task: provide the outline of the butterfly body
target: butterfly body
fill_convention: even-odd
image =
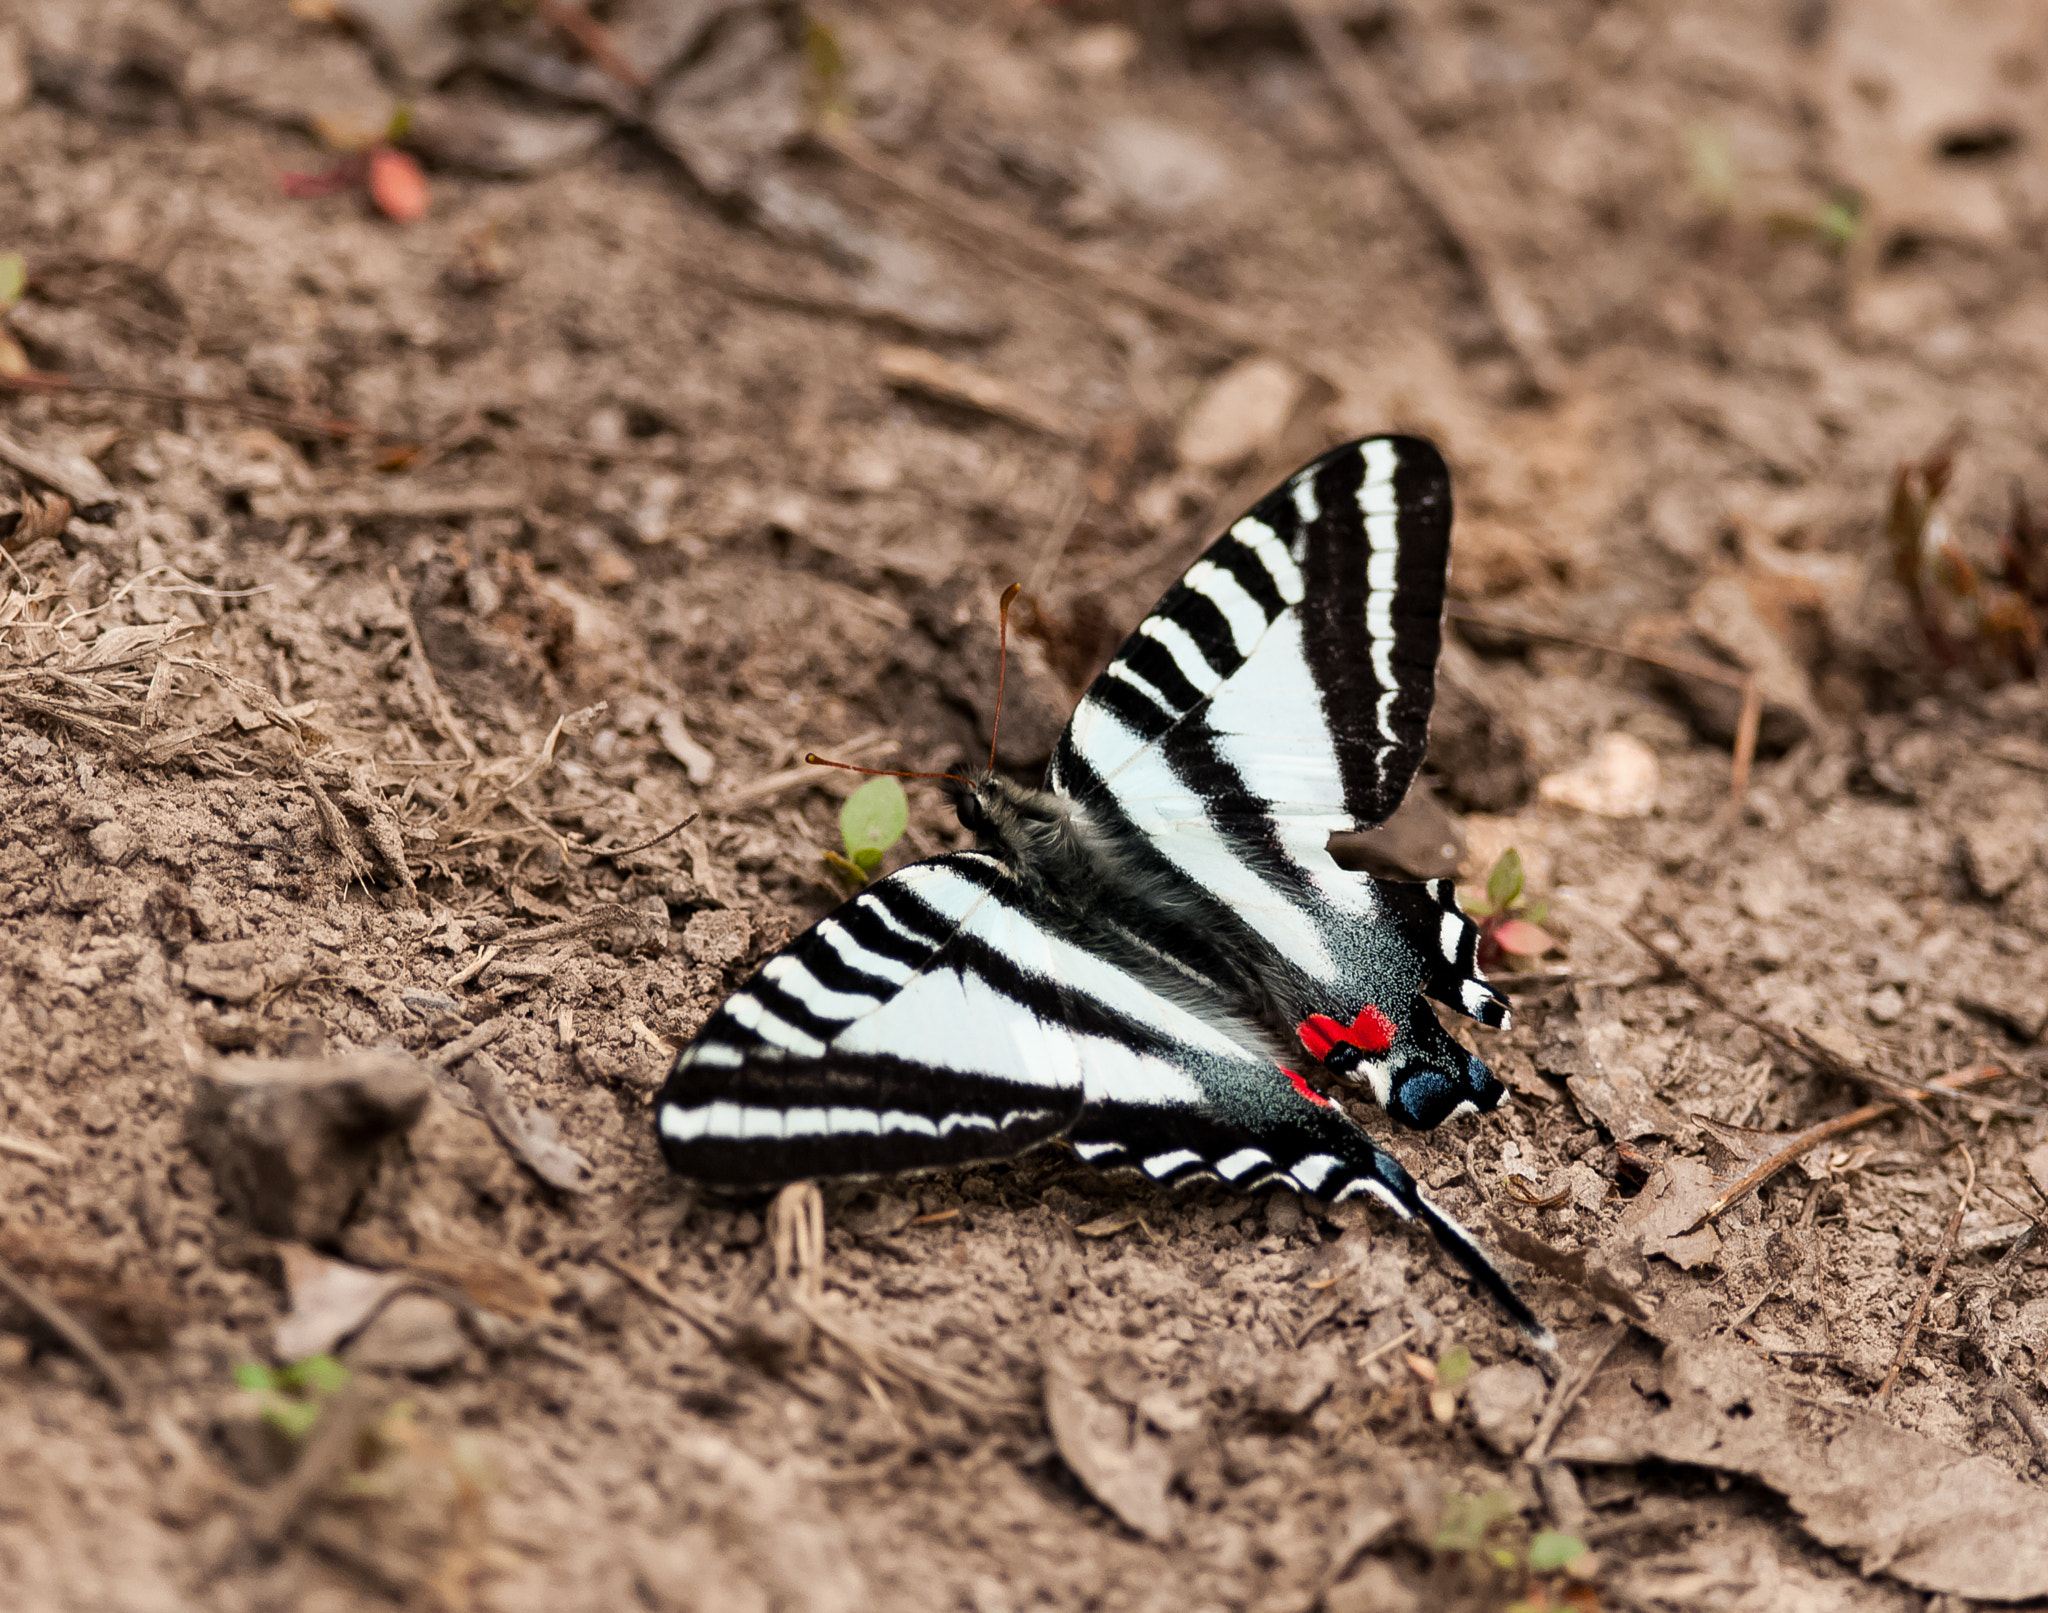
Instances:
[[[1448,1035],[1424,997],[1492,1026],[1508,1016],[1476,967],[1477,934],[1444,881],[1407,885],[1340,868],[1327,850],[1331,833],[1385,820],[1420,763],[1433,689],[1450,521],[1448,476],[1433,446],[1414,438],[1373,438],[1325,453],[1234,523],[1144,620],[1084,697],[1056,748],[1043,790],[985,773],[967,780],[955,805],[978,846],[904,868],[866,889],[765,963],[681,1052],[656,1110],[670,1165],[691,1178],[734,1185],[881,1174],[1008,1157],[1057,1137],[1094,1165],[1134,1168],[1163,1183],[1211,1175],[1243,1190],[1276,1181],[1332,1201],[1362,1193],[1421,1221],[1534,1339],[1548,1337],[1475,1242],[1423,1196],[1402,1165],[1300,1071],[1316,1064],[1411,1128],[1498,1106],[1506,1094],[1482,1063]]]

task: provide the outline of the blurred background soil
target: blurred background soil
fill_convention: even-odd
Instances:
[[[15,1609],[1224,1609],[1961,1607],[2048,1597],[2048,1255],[2034,1237],[2048,1180],[2048,697],[2038,676],[2048,554],[2048,29],[2032,3],[1274,0],[789,5],[748,0],[0,0],[0,1599]],[[1046,1152],[1012,1165],[778,1200],[710,1198],[666,1179],[649,1120],[666,1064],[727,989],[845,893],[826,860],[852,779],[802,756],[934,768],[990,743],[998,591],[1025,582],[1000,758],[1033,777],[1080,688],[1214,530],[1310,453],[1382,428],[1433,436],[1456,474],[1452,617],[1426,784],[1361,857],[1482,888],[1510,846],[1524,870],[1513,1031],[1471,1033],[1518,1096],[1501,1114],[1392,1143],[1443,1203],[1497,1246],[1563,1347],[1541,1363],[1420,1237],[1352,1205],[1151,1190]],[[915,788],[902,861],[963,843],[938,796]]]

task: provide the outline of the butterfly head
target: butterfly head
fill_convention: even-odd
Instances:
[[[959,789],[954,806],[961,824],[975,835],[980,849],[1003,859],[1022,877],[1047,874],[1082,854],[1073,804],[1052,793],[1019,784],[992,772],[983,771],[972,774]]]

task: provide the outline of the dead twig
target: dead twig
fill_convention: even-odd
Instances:
[[[1634,923],[1624,920],[1619,927],[1657,960],[1665,971],[1681,980],[1711,1006],[1745,1024],[1806,1063],[1854,1084],[1874,1088],[1919,1117],[1954,1147],[1961,1141],[1956,1133],[1924,1107],[1923,1097],[1948,1096],[1938,1089],[1924,1090],[1855,1064],[1825,1046],[1803,1030],[1779,1026],[1767,1018],[1744,1011]]]
[[[418,691],[444,737],[456,745],[466,761],[475,764],[480,760],[480,754],[455,715],[440,687],[427,656],[402,579],[396,565],[386,568],[394,605],[401,616],[406,630],[409,657]]]
[[[1934,1293],[1949,1264],[1958,1231],[1975,1186],[1976,1168],[1970,1151],[1966,1147],[1961,1149],[1967,1168],[1966,1182],[1942,1236],[1926,1282],[1916,1299],[1905,1328],[1896,1357],[1880,1388],[1878,1402],[1881,1410],[1887,1407],[1897,1380],[1912,1350]]]
[[[329,1399],[294,1465],[278,1482],[255,1498],[247,1521],[249,1533],[259,1544],[272,1545],[282,1540],[295,1524],[301,1512],[349,1465],[376,1412],[360,1379],[353,1380]]]
[[[1549,1447],[1568,1412],[1585,1391],[1607,1358],[1627,1334],[1631,1324],[1626,1320],[1614,1324],[1595,1337],[1581,1364],[1559,1380],[1540,1419],[1534,1435],[1522,1458],[1533,1466],[1540,1467],[1546,1460]]]
[[[1492,241],[1491,233],[1463,200],[1464,192],[1441,172],[1426,145],[1365,54],[1359,50],[1321,0],[1287,0],[1297,29],[1312,49],[1355,122],[1469,268],[1497,329],[1514,355],[1530,390],[1539,396],[1555,396],[1563,389],[1541,313]]]
[[[1110,267],[1082,258],[1055,238],[1019,224],[997,210],[890,157],[854,131],[842,127],[815,130],[812,137],[835,156],[921,206],[932,228],[981,260],[1035,284],[1093,318],[1100,316],[1100,304],[1076,286],[1076,281],[1213,335],[1234,349],[1266,349],[1279,352],[1266,334],[1240,315],[1137,271]]]
[[[737,1330],[713,1311],[698,1304],[694,1299],[686,1300],[671,1294],[650,1277],[608,1254],[600,1252],[595,1257],[598,1263],[626,1281],[648,1298],[694,1326],[718,1349],[725,1351],[732,1348]]]
[[[511,1016],[501,1016],[477,1027],[465,1035],[445,1045],[429,1057],[427,1063],[441,1070],[451,1070],[478,1052],[492,1044],[511,1028]]]
[[[648,79],[621,54],[607,29],[571,0],[535,0],[535,13],[562,32],[586,53],[601,71],[629,89],[643,92],[649,88]]]
[[[37,1141],[11,1133],[0,1132],[0,1152],[58,1169],[68,1164],[67,1158],[57,1150]]]
[[[30,1312],[97,1373],[115,1406],[124,1410],[140,1401],[133,1383],[90,1331],[41,1288],[0,1260],[0,1290]]]
[[[1073,440],[1077,434],[1073,421],[1052,401],[1010,380],[916,347],[892,346],[883,348],[875,360],[878,371],[888,384],[1005,420],[1062,442]]]
[[[75,507],[85,507],[108,502],[116,496],[115,490],[95,465],[77,455],[68,456],[68,460],[31,448],[4,432],[0,432],[0,460],[60,493]],[[9,379],[0,375],[0,383]]]
[[[1685,1231],[1694,1232],[1726,1212],[1821,1143],[1898,1111],[1901,1105],[1890,1101],[1868,1104],[1794,1134],[1787,1142],[1722,1192]],[[1974,1066],[1933,1078],[1923,1090],[1926,1095],[1957,1092],[1987,1081],[2003,1078],[2009,1073],[1992,1064]]]
[[[2004,1408],[2014,1419],[2033,1445],[2044,1463],[2048,1463],[2048,1430],[2044,1428],[2022,1390],[2009,1378],[2002,1376],[1995,1380],[1992,1391],[1995,1402]]]
[[[58,372],[33,371],[19,376],[0,375],[0,389],[32,393],[65,392],[81,395],[112,396],[191,407],[217,408],[302,435],[338,439],[373,435],[357,424],[338,417],[321,415],[310,417],[244,397],[204,393],[177,387],[141,386]]]

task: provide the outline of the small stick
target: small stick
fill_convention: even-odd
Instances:
[[[511,1016],[501,1016],[477,1027],[465,1035],[447,1044],[429,1057],[428,1063],[442,1070],[451,1070],[478,1052],[492,1044],[511,1028]]]
[[[1900,1105],[1890,1101],[1869,1104],[1796,1133],[1787,1143],[1722,1192],[1684,1232],[1691,1233],[1727,1211],[1821,1143],[1898,1111]],[[1931,1097],[1935,1092],[1950,1093],[2005,1076],[2008,1072],[1986,1063],[1932,1078],[1924,1092]]]
[[[68,1164],[67,1158],[59,1151],[35,1140],[10,1133],[0,1132],[0,1152],[51,1167],[62,1167]]]
[[[601,71],[629,89],[642,92],[649,88],[648,79],[621,54],[607,29],[571,0],[535,0],[536,13],[575,42]]]
[[[359,1379],[348,1384],[329,1400],[294,1465],[278,1482],[255,1499],[248,1521],[249,1532],[258,1542],[268,1545],[282,1540],[309,1502],[350,1463],[362,1435],[376,1413]]]
[[[1562,390],[1540,313],[1452,182],[1442,174],[1426,145],[1369,61],[1319,0],[1288,0],[1288,10],[1357,124],[1385,158],[1399,180],[1468,265],[1495,324],[1519,364],[1530,388],[1540,396],[1554,396]]]
[[[1051,400],[1006,379],[914,346],[889,346],[877,354],[876,367],[885,381],[900,389],[919,392],[945,402],[968,408],[1037,432],[1056,441],[1070,441],[1078,435],[1074,422]]]
[[[386,567],[394,604],[403,618],[410,656],[419,689],[443,735],[458,747],[467,762],[474,764],[481,760],[478,751],[457,719],[439,685],[429,661],[398,568],[394,565]]]
[[[84,395],[105,395],[186,406],[219,408],[307,436],[342,438],[371,434],[355,423],[337,417],[321,416],[312,419],[251,400],[229,395],[203,393],[181,388],[134,385],[57,372],[33,371],[21,376],[0,375],[0,389],[37,393],[60,391]]]
[[[730,1326],[713,1312],[699,1307],[695,1301],[686,1302],[669,1293],[651,1278],[607,1253],[599,1252],[595,1257],[598,1263],[627,1281],[646,1296],[694,1326],[715,1346],[722,1351],[730,1348],[734,1335]]]
[[[2044,1462],[2048,1462],[2048,1431],[2044,1429],[2023,1393],[2011,1379],[2001,1376],[1994,1382],[1993,1391],[1995,1401],[2011,1414],[2029,1439]]]
[[[1564,1418],[1589,1385],[1599,1369],[1628,1332],[1631,1324],[1625,1320],[1612,1325],[1596,1338],[1581,1364],[1558,1382],[1522,1459],[1534,1466],[1541,1466],[1546,1459],[1549,1447]]]
[[[1744,698],[1733,743],[1730,785],[1730,805],[1739,801],[1746,791],[1762,716],[1762,694],[1754,673],[1722,666],[1699,657],[1627,648],[1623,645],[1496,618],[1454,601],[1446,605],[1446,616],[1491,630],[1618,656],[1737,690]]]
[[[1715,1008],[1741,1021],[1804,1061],[1854,1083],[1876,1088],[1923,1119],[1953,1146],[1961,1141],[1953,1130],[1926,1110],[1920,1099],[1929,1093],[1849,1062],[1802,1031],[1780,1027],[1764,1017],[1745,1012],[1629,920],[1623,920],[1619,928],[1655,957],[1666,971],[1678,977]]]
[[[125,1409],[140,1401],[134,1385],[89,1330],[36,1284],[12,1270],[4,1261],[0,1261],[0,1290],[34,1314],[98,1374],[116,1408]]]
[[[649,839],[634,844],[618,847],[575,847],[576,852],[596,858],[610,859],[646,851],[662,843],[696,821],[699,814],[693,811],[689,816]]]
[[[914,168],[891,157],[849,128],[814,130],[813,138],[842,160],[922,206],[932,226],[978,256],[1035,283],[1091,316],[1099,316],[1099,305],[1073,287],[1071,281],[1082,279],[1150,311],[1201,329],[1236,349],[1272,349],[1272,343],[1240,315],[1139,272],[1102,266],[1079,257],[1054,238],[1018,224],[997,210],[954,188],[926,178]],[[1051,272],[1050,279],[1029,272],[1018,258]]]
[[[1960,1225],[1975,1186],[1976,1170],[1973,1157],[1965,1146],[1962,1151],[1968,1173],[1965,1185],[1945,1229],[1927,1279],[1913,1306],[1895,1359],[1881,1386],[1878,1401],[1881,1410],[1887,1407],[1897,1380],[1918,1336],[1933,1294],[1948,1266]]]
[[[84,469],[75,470],[54,457],[29,447],[4,432],[0,432],[0,459],[55,490],[69,500],[73,507],[84,507],[106,502],[115,497],[115,491],[96,467],[86,460]]]

